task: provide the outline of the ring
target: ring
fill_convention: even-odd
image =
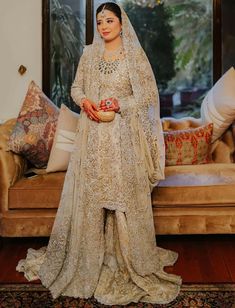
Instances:
[[[107,100],[105,104],[108,108],[110,105],[112,105],[112,101],[108,100]]]

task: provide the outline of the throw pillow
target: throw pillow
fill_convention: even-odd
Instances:
[[[62,103],[59,115],[58,122],[52,148],[49,159],[46,171],[48,172],[63,171],[67,170],[71,152],[72,152],[74,144],[75,133],[78,125],[79,114],[73,112]]]
[[[175,165],[201,164],[212,162],[211,161],[211,141],[213,130],[213,125],[211,122],[210,124],[191,129],[184,130],[166,131],[165,130],[164,135],[166,154],[166,166]]]
[[[10,137],[8,145],[9,149],[16,153],[21,154],[27,158],[32,164],[38,168],[42,168],[45,167],[48,161],[52,145],[59,113],[59,110],[42,91],[38,85],[33,81],[31,81],[22,106],[20,111],[14,128]]]
[[[213,87],[207,94],[202,103],[201,108],[201,116],[203,123],[213,123],[213,133],[212,142],[219,138],[231,124],[235,118],[235,71],[233,67],[231,67],[216,83]]]

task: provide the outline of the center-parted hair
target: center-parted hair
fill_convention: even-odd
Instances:
[[[121,23],[122,23],[121,10],[119,6],[117,4],[113,2],[107,2],[103,3],[97,8],[96,13],[96,18],[98,14],[99,13],[104,9],[108,10],[114,13],[118,18],[120,22]]]

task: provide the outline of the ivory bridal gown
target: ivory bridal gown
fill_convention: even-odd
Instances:
[[[139,120],[128,71],[127,60],[123,58],[116,61],[116,66],[109,73],[104,69],[105,63],[99,63],[98,67],[99,75],[99,100],[110,97],[116,97],[120,103],[121,114],[116,113],[114,120],[110,122],[96,122],[89,119],[82,110],[76,135],[75,148],[70,161],[64,184],[61,200],[50,237],[48,246],[36,250],[29,248],[26,259],[20,260],[17,267],[17,271],[23,271],[27,280],[33,280],[39,278],[44,286],[50,289],[53,298],[63,295],[74,297],[88,298],[93,295],[100,302],[107,305],[120,304],[126,304],[139,301],[163,304],[172,301],[179,293],[181,282],[180,276],[165,273],[162,267],[174,264],[178,256],[176,252],[158,247],[156,243],[151,202],[151,193],[152,187],[149,183],[145,152],[147,147],[144,132]],[[75,100],[78,92],[74,91],[73,96]],[[84,58],[79,66],[85,65]],[[81,70],[78,78],[82,78]]]

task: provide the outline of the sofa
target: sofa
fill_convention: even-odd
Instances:
[[[211,148],[212,162],[206,164],[166,166],[165,171],[166,178],[152,191],[152,207],[156,234],[230,234],[235,233],[235,176],[233,126],[230,126],[218,141],[213,143]],[[23,177],[29,167],[25,159],[19,155],[7,150],[7,142],[17,119],[10,119],[0,126],[0,237],[30,237],[49,236],[51,231],[58,206],[65,176],[65,172],[55,172],[46,174],[44,170],[37,169],[38,176],[31,178]],[[178,119],[170,118],[162,118],[163,131],[187,129],[199,127],[202,123],[200,119],[189,117]]]

